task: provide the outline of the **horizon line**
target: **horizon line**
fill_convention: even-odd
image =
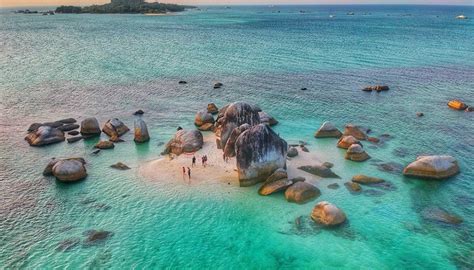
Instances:
[[[193,6],[200,7],[225,6],[276,6],[338,6],[457,6],[474,7],[474,3],[470,5],[471,4],[459,4],[441,3],[431,4],[427,3],[423,4],[419,3],[383,3],[379,4],[369,3],[334,3],[330,4],[322,3],[302,3],[298,4],[292,3],[265,4],[261,3],[251,4],[247,3],[241,4],[234,3],[230,4],[221,3],[223,4],[177,4],[177,5]],[[27,7],[52,7],[61,6],[63,5],[21,5],[17,6],[0,6],[0,9],[5,9]],[[82,7],[91,5],[67,5],[67,4],[63,6],[79,6]],[[164,4],[176,4],[171,2],[158,2]],[[102,5],[100,4],[91,4],[94,5]],[[153,3],[152,1],[148,3]]]

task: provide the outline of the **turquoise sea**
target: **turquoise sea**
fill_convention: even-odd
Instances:
[[[172,16],[110,15],[17,15],[3,9],[0,17],[0,268],[13,269],[93,268],[100,269],[474,269],[474,114],[447,109],[446,102],[457,97],[474,106],[474,8],[457,6],[233,6],[226,7],[203,7]],[[307,141],[312,154],[335,165],[334,169],[343,179],[326,179],[316,183],[323,193],[316,201],[302,205],[289,204],[281,194],[264,197],[257,195],[258,186],[241,189],[236,181],[221,184],[195,183],[188,185],[178,180],[149,181],[138,174],[138,166],[157,157],[178,126],[193,128],[194,113],[213,101],[219,106],[238,100],[256,103],[281,122],[274,129],[289,142]],[[108,118],[118,117],[132,128],[136,109],[143,109],[152,138],[148,144],[134,145],[131,132],[113,150],[91,155],[95,141],[82,141],[72,144],[62,143],[40,148],[30,147],[23,139],[30,123],[51,121],[72,116],[79,120],[95,115],[103,125]],[[334,139],[316,140],[312,136],[321,123],[330,120],[342,129],[346,122],[368,126],[376,136],[387,132],[394,138],[381,146],[365,145],[373,160],[358,164],[344,159],[344,151],[336,148]],[[449,154],[457,158],[461,168],[461,174],[446,181],[430,181],[406,178],[399,174],[380,171],[376,165],[383,162],[394,162],[404,165],[425,153],[432,154]],[[41,174],[50,157],[83,156],[88,162],[88,178],[80,183],[67,186]],[[344,227],[324,231],[312,225],[309,215],[316,202],[326,199],[344,209],[349,221]],[[381,177],[393,183],[397,190],[351,195],[342,184],[358,173]],[[450,225],[425,219],[422,212],[429,207],[440,207],[464,219],[460,225]],[[92,229],[112,231],[114,236],[99,245],[83,245],[84,233]],[[392,90],[378,94],[361,92],[361,87],[371,84],[388,84]],[[133,169],[119,172],[108,167],[120,160]],[[79,243],[66,252],[56,250],[63,240]],[[224,83],[222,90],[211,89],[216,80]],[[455,20],[460,13],[469,16],[470,20]],[[337,191],[326,187],[333,183],[341,184]],[[188,81],[188,85],[178,85],[179,79]],[[417,118],[416,112],[423,112],[425,117]],[[294,223],[302,215],[300,225]]]

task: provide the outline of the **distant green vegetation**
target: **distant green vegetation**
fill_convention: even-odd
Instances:
[[[123,13],[130,14],[145,13],[149,13],[160,14],[170,12],[179,12],[183,11],[188,8],[195,8],[191,6],[186,6],[174,4],[152,3],[141,2],[137,2],[129,1],[131,2],[122,1],[125,3],[113,3],[101,5],[94,5],[86,7],[68,6],[61,6],[56,9],[55,13],[95,13],[99,14],[114,13]]]

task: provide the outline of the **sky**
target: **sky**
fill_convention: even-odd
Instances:
[[[438,4],[461,5],[474,5],[474,0],[365,0],[361,1],[351,0],[223,0],[219,1],[215,0],[162,0],[158,2],[164,2],[182,4],[188,4],[199,5],[199,4],[214,5],[251,4],[276,4],[274,5],[283,4]],[[33,6],[48,6],[71,5],[81,5],[102,4],[110,2],[110,0],[0,0],[0,7],[10,7]]]

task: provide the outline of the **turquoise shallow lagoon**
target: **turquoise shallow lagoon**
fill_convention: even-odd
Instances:
[[[58,15],[52,16],[18,15],[1,10],[0,23],[0,268],[27,269],[77,268],[269,269],[474,269],[474,246],[474,123],[472,114],[447,109],[446,102],[456,97],[474,106],[474,20],[455,20],[458,14],[474,17],[473,7],[409,6],[256,6],[252,7],[206,7],[172,16],[112,15]],[[240,188],[237,183],[195,183],[188,185],[178,180],[149,181],[138,174],[139,165],[159,157],[163,147],[178,126],[192,129],[195,112],[213,101],[220,107],[237,99],[255,103],[281,121],[274,129],[289,142],[307,141],[311,152],[323,161],[331,161],[342,180],[326,179],[316,183],[323,193],[316,201],[303,205],[289,204],[282,194],[266,197],[257,195],[258,187]],[[91,155],[95,141],[83,141],[73,144],[62,143],[41,148],[30,147],[23,139],[30,123],[50,121],[68,117],[80,119],[95,115],[101,123],[116,116],[132,128],[136,109],[143,109],[153,139],[147,144],[135,146],[132,133],[124,136],[125,142],[97,156]],[[344,152],[336,148],[334,139],[316,140],[313,132],[328,119],[340,128],[350,122],[371,127],[375,135],[390,133],[394,138],[380,146],[365,145],[373,160],[358,164],[344,160]],[[449,154],[457,158],[462,172],[443,182],[414,179],[378,170],[376,162],[394,162],[406,165],[420,154]],[[51,157],[83,156],[88,162],[88,179],[77,184],[66,185],[42,176],[42,170]],[[331,201],[346,212],[350,222],[337,230],[322,230],[312,225],[309,215],[315,203],[321,200]],[[351,195],[342,184],[358,173],[381,177],[392,182],[397,190],[374,194]],[[440,207],[463,218],[463,224],[451,225],[428,221],[421,214],[426,207]],[[112,231],[114,235],[101,245],[83,246],[84,232],[92,229]],[[361,87],[370,84],[389,84],[392,90],[379,94],[361,92]],[[60,242],[68,239],[81,242],[66,252],[56,251]],[[133,170],[117,171],[108,167],[120,160]],[[211,89],[216,80],[224,83],[222,90]],[[336,190],[326,188],[332,182],[342,186]],[[178,85],[178,80],[188,80],[188,85]],[[423,112],[425,116],[417,119],[416,112]],[[300,226],[294,221],[302,216]]]

